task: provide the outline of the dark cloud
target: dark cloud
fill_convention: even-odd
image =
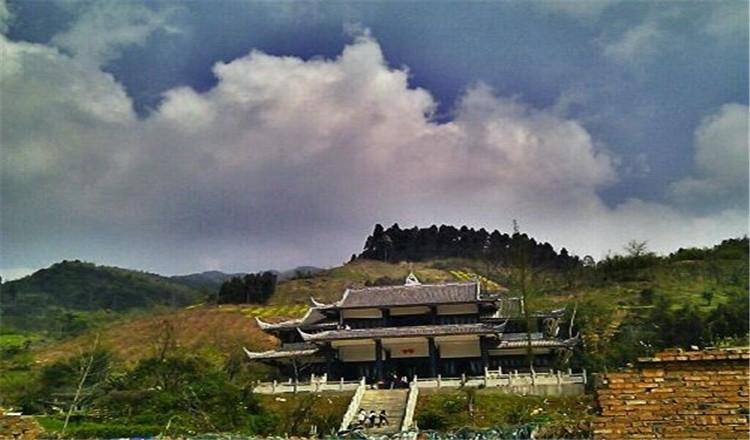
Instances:
[[[172,273],[207,269],[242,270],[291,267],[300,264],[336,265],[357,251],[375,223],[428,226],[441,223],[507,229],[516,218],[530,234],[577,253],[598,257],[632,239],[647,239],[657,251],[693,244],[706,245],[746,230],[746,205],[718,204],[712,212],[691,210],[712,187],[724,190],[709,194],[715,200],[734,200],[738,191],[746,196],[747,170],[735,166],[741,158],[737,122],[748,109],[741,101],[708,112],[689,129],[688,138],[695,136],[695,170],[688,176],[665,178],[672,198],[648,202],[631,192],[614,204],[599,195],[630,177],[658,172],[642,150],[629,159],[610,137],[603,142],[598,130],[623,119],[623,127],[638,123],[615,112],[616,102],[606,104],[598,121],[599,89],[572,88],[544,105],[475,78],[467,80],[453,104],[450,118],[433,118],[440,106],[431,90],[415,87],[414,72],[391,62],[379,41],[364,29],[336,52],[323,57],[282,56],[252,49],[212,65],[213,84],[206,88],[173,85],[161,93],[158,107],[145,117],[134,110],[134,94],[110,67],[127,47],[143,47],[157,31],[185,39],[191,28],[175,24],[185,6],[153,10],[136,3],[107,3],[81,13],[80,21],[50,39],[65,52],[45,44],[21,42],[2,37],[2,97],[9,105],[3,110],[3,273],[18,273],[67,257]],[[300,11],[280,11],[284,24]],[[91,44],[91,40],[109,28],[111,34]],[[622,163],[639,169],[625,174]]]

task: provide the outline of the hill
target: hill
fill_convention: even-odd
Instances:
[[[206,290],[212,292],[217,292],[221,284],[235,277],[242,277],[246,275],[246,273],[235,273],[229,274],[218,271],[206,271],[204,272],[184,275],[170,276],[169,279],[174,282],[192,288]]]
[[[307,310],[310,296],[325,302],[337,300],[346,288],[370,285],[401,284],[408,273],[413,272],[424,282],[465,280],[479,273],[511,289],[507,294],[516,295],[519,268],[509,265],[494,268],[485,261],[469,259],[430,260],[414,263],[392,263],[356,258],[346,265],[280,282],[268,306],[194,305],[178,309],[163,308],[149,316],[123,317],[111,316],[109,322],[67,341],[21,343],[11,355],[0,358],[0,393],[7,403],[31,412],[54,411],[47,396],[72,397],[78,383],[82,361],[98,365],[87,379],[87,403],[92,408],[86,423],[76,424],[82,429],[92,422],[100,423],[99,438],[116,426],[123,427],[120,436],[141,431],[143,423],[151,423],[153,432],[158,432],[175,417],[179,417],[181,427],[199,432],[214,428],[204,425],[206,413],[213,419],[225,416],[220,425],[227,430],[243,427],[261,435],[290,431],[278,424],[276,409],[265,411],[250,391],[253,381],[273,377],[273,370],[245,360],[241,347],[263,351],[279,343],[258,329],[253,317],[257,316],[269,321],[300,316]],[[709,249],[681,249],[668,256],[653,255],[642,245],[594,264],[590,263],[565,268],[535,267],[526,283],[531,310],[565,305],[568,311],[563,324],[582,334],[582,342],[571,358],[571,367],[599,371],[621,368],[634,359],[667,347],[748,344],[748,239],[729,239]],[[284,410],[294,412],[314,405],[312,400],[282,406]],[[535,409],[548,403],[519,398],[508,405],[533,404]],[[439,413],[447,404],[440,400],[433,405]],[[250,420],[232,418],[238,414],[248,415]],[[588,400],[580,404],[590,410]],[[493,400],[490,407],[503,403]],[[504,293],[496,283],[493,289]]]
[[[434,268],[431,262],[393,264],[380,261],[359,259],[342,266],[317,272],[313,275],[300,278],[294,278],[278,284],[275,292],[268,302],[273,305],[293,303],[300,304],[310,304],[310,296],[319,301],[330,302],[338,300],[345,289],[362,287],[369,284],[401,284],[412,270],[424,282],[436,282],[455,279],[448,270]]]
[[[234,273],[226,273],[219,271],[205,271],[205,272],[182,275],[170,276],[169,279],[174,282],[192,288],[212,293],[218,292],[222,284],[234,278],[242,278],[249,274],[244,272]],[[291,279],[308,277],[324,269],[313,266],[298,266],[296,268],[284,271],[272,270],[270,272],[276,274],[279,281],[282,281]]]
[[[213,357],[219,364],[241,353],[240,347],[244,346],[253,350],[269,349],[277,343],[274,339],[258,329],[254,317],[275,320],[302,316],[308,310],[311,296],[323,301],[334,301],[339,299],[346,287],[359,287],[372,283],[401,283],[412,270],[424,281],[458,280],[447,270],[431,268],[426,264],[392,264],[375,261],[362,260],[308,276],[279,283],[270,305],[195,305],[175,310],[163,309],[147,316],[123,317],[70,340],[39,345],[34,351],[34,360],[44,363],[59,360],[69,354],[86,351],[91,344],[95,333],[99,335],[101,345],[112,351],[115,357],[130,366],[144,357],[152,356],[166,332],[170,332],[174,347],[185,354]]]
[[[8,328],[26,331],[46,331],[64,334],[89,325],[84,321],[88,318],[102,317],[107,320],[111,319],[111,314],[139,309],[148,309],[160,306],[179,307],[195,303],[202,299],[199,291],[158,275],[113,267],[101,266],[76,260],[60,262],[21,279],[2,284],[2,303],[3,325]]]
[[[104,327],[75,338],[42,346],[34,351],[35,362],[46,364],[66,358],[72,353],[81,353],[93,348],[95,338],[98,337],[98,346],[111,352],[116,360],[124,367],[135,365],[139,360],[153,356],[165,349],[184,356],[196,356],[208,359],[217,365],[223,365],[228,359],[241,355],[243,346],[253,350],[266,350],[272,348],[276,342],[274,338],[262,332],[257,326],[252,313],[258,308],[231,305],[215,306],[198,305],[174,311],[127,319],[123,318]]]

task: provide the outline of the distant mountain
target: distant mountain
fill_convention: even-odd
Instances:
[[[205,271],[205,272],[174,276],[169,277],[169,279],[176,283],[196,289],[207,290],[214,292],[218,291],[221,284],[235,277],[244,277],[248,273],[234,273],[230,274],[218,271]]]
[[[160,275],[113,267],[101,266],[76,260],[57,263],[21,279],[8,282],[2,284],[2,313],[3,323],[21,327],[31,328],[46,327],[45,322],[60,320],[64,321],[66,312],[72,321],[72,312],[93,312],[105,310],[115,312],[164,306],[180,307],[195,303],[203,299],[203,295],[196,289],[180,284]]]
[[[324,270],[324,269],[318,267],[312,266],[299,266],[295,268],[282,272],[274,271],[277,275],[279,281],[284,281],[297,278],[301,278],[310,277]]]
[[[171,281],[188,287],[205,291],[217,292],[223,283],[234,278],[242,278],[249,274],[244,272],[236,273],[226,273],[219,271],[205,271],[205,272],[174,276],[168,277]],[[286,271],[271,270],[269,271],[277,275],[277,281],[283,281],[298,278],[303,278],[312,276],[325,269],[313,266],[300,266]]]

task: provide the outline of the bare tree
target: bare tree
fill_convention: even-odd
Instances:
[[[640,257],[648,254],[647,242],[646,240],[642,241],[638,241],[634,239],[628,242],[624,247],[624,249],[629,257]]]
[[[74,409],[79,403],[84,385],[90,373],[96,355],[96,351],[98,347],[99,335],[97,332],[94,344],[94,346],[88,358],[82,360],[79,370],[79,379],[75,394],[67,413],[65,419],[61,434],[64,437],[65,432],[69,423],[70,418]]]

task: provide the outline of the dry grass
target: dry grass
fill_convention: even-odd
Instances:
[[[242,345],[251,350],[262,350],[272,348],[276,342],[274,338],[262,332],[257,326],[254,319],[245,315],[241,306],[201,306],[140,318],[115,322],[98,332],[100,346],[112,351],[118,360],[127,365],[133,365],[141,359],[156,355],[166,340],[171,340],[170,349],[185,352],[193,352],[219,362],[241,351]],[[94,346],[95,334],[89,333],[74,339],[42,347],[35,352],[36,360],[40,363],[48,363],[92,349]]]
[[[132,366],[141,359],[157,355],[167,337],[172,343],[169,349],[202,356],[220,364],[229,357],[241,352],[242,345],[253,351],[270,349],[277,344],[275,338],[264,333],[257,327],[254,316],[271,322],[302,316],[308,308],[311,296],[322,302],[333,302],[339,300],[346,289],[363,287],[367,281],[373,281],[385,277],[395,280],[404,280],[411,271],[424,283],[458,280],[450,271],[429,267],[430,263],[393,264],[376,261],[356,261],[346,265],[321,272],[312,277],[293,280],[280,283],[268,306],[249,306],[232,305],[212,306],[200,305],[138,318],[124,318],[114,322],[98,331],[99,346],[110,350],[124,366]],[[35,359],[40,363],[44,364],[81,353],[94,348],[95,332],[91,332],[68,341],[50,344],[35,351]]]
[[[280,284],[269,304],[310,304],[310,296],[321,302],[333,302],[339,300],[346,288],[359,288],[364,287],[367,281],[373,281],[385,277],[397,280],[405,280],[409,273],[413,272],[423,282],[457,281],[450,272],[429,267],[430,263],[408,263],[394,264],[371,260],[358,260],[342,266],[317,273],[314,277],[292,280]]]

